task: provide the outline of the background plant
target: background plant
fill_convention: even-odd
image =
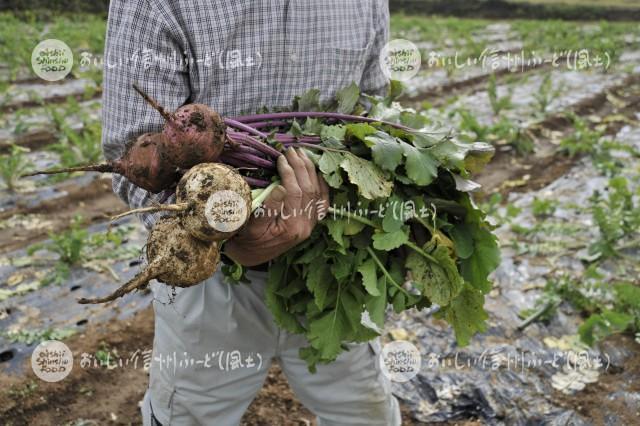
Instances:
[[[0,177],[4,186],[10,191],[12,192],[16,190],[19,183],[20,176],[30,171],[33,167],[32,162],[28,159],[26,155],[29,151],[28,149],[14,144],[15,145],[11,145],[9,153],[0,155]]]
[[[44,250],[57,255],[54,264],[54,273],[48,276],[43,280],[42,284],[60,284],[69,278],[73,267],[93,267],[100,266],[104,269],[108,269],[108,265],[99,262],[108,259],[115,260],[135,256],[140,250],[135,247],[122,247],[125,236],[133,229],[129,227],[119,227],[112,232],[90,234],[88,230],[83,227],[83,218],[78,216],[73,219],[68,230],[58,233],[50,233],[50,241],[31,245],[27,250],[27,254],[33,256],[38,250]]]

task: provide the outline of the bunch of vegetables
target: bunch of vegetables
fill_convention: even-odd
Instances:
[[[319,363],[331,362],[344,350],[346,342],[364,342],[379,336],[388,304],[396,312],[438,305],[437,315],[451,324],[461,345],[467,344],[473,334],[485,329],[484,295],[492,288],[487,276],[499,265],[499,250],[496,239],[482,211],[476,207],[467,191],[477,186],[468,177],[483,168],[493,155],[493,148],[485,143],[459,143],[451,132],[441,130],[423,115],[402,107],[393,100],[401,89],[394,83],[387,98],[362,96],[355,84],[341,90],[331,105],[319,105],[317,91],[312,91],[293,101],[293,112],[269,113],[236,118],[241,122],[265,131],[288,133],[271,133],[269,140],[274,147],[301,146],[306,148],[330,187],[331,206],[309,239],[270,264],[266,295],[267,303],[279,326],[293,333],[304,333],[310,344],[299,353],[312,369]],[[359,100],[369,103],[368,119],[360,117],[364,109]],[[228,273],[241,281],[241,271],[237,267]],[[269,179],[272,168],[264,168],[260,178]]]
[[[397,312],[438,305],[437,315],[452,324],[459,344],[466,344],[474,333],[485,329],[484,295],[492,288],[487,276],[500,263],[497,242],[483,213],[475,206],[467,191],[475,186],[467,177],[481,169],[493,156],[493,148],[485,143],[459,143],[451,132],[439,130],[423,115],[401,107],[394,100],[401,90],[394,82],[386,98],[363,96],[355,84],[338,91],[335,101],[321,106],[317,89],[295,98],[291,110],[223,119],[203,105],[187,106],[171,115],[147,96],[143,95],[168,120],[162,135],[146,136],[148,143],[135,143],[120,161],[107,166],[152,192],[170,187],[182,170],[199,163],[224,163],[233,167],[254,190],[254,210],[278,181],[274,160],[289,146],[305,148],[330,187],[331,206],[308,240],[271,262],[265,300],[279,326],[292,333],[304,333],[310,344],[299,353],[313,371],[316,364],[332,362],[345,348],[346,342],[365,342],[379,335],[388,304]],[[159,226],[179,228],[186,239],[203,237],[195,229],[207,229],[203,214],[190,215],[192,224],[186,227],[185,212],[202,212],[202,202],[210,192],[180,193],[186,177],[199,174],[197,166],[178,184],[178,204],[164,209],[177,211],[177,218],[163,219],[151,233],[148,251],[150,266],[141,281],[157,278],[171,284],[192,272],[189,265],[201,266],[202,259],[211,255],[205,247],[153,237]],[[136,179],[136,159],[143,147],[149,154],[157,151],[158,167],[145,171],[148,181]],[[232,281],[244,281],[242,266],[229,264],[222,270]],[[180,256],[164,246],[176,247],[188,246],[180,267],[167,266]],[[369,107],[366,118],[363,102]],[[254,214],[267,214],[259,209]]]

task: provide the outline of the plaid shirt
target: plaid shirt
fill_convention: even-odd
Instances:
[[[388,83],[378,63],[379,53],[388,39],[389,19],[388,0],[133,0],[112,0],[110,5],[105,52],[103,107],[103,147],[106,159],[113,160],[123,154],[126,143],[143,133],[160,131],[164,123],[160,115],[143,101],[132,89],[132,83],[137,82],[148,93],[171,111],[187,103],[203,103],[212,107],[225,117],[253,113],[264,106],[271,108],[290,105],[293,97],[313,88],[320,89],[322,101],[331,98],[337,90],[355,81],[365,93],[382,93]],[[120,176],[113,176],[113,190],[134,209],[155,202],[166,202],[169,194],[150,194]],[[140,217],[149,229],[160,214],[145,214]]]

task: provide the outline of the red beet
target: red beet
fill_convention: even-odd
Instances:
[[[39,171],[24,175],[24,177],[42,174],[52,174],[82,171],[109,172],[119,174],[124,176],[135,185],[153,193],[157,193],[174,185],[178,179],[176,168],[171,162],[166,148],[168,144],[167,137],[162,133],[148,133],[140,136],[132,144],[128,145],[124,155],[118,160],[101,164],[76,167],[70,168]]]
[[[165,118],[166,122],[163,132],[168,137],[167,152],[175,166],[182,169],[188,169],[198,164],[216,162],[224,148],[226,137],[226,127],[223,120],[219,114],[204,104],[191,104],[180,107],[175,113],[169,112],[156,101],[134,84],[134,89],[153,107]]]

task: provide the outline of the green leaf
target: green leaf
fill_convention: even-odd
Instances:
[[[428,185],[438,176],[438,162],[427,149],[419,148],[407,143],[402,144],[404,155],[406,157],[405,168],[407,172],[407,176],[416,184],[422,186]]]
[[[365,249],[370,246],[371,247],[373,230],[370,228],[366,227],[359,233],[351,238],[351,242],[355,248],[361,249]]]
[[[329,141],[334,142],[341,142],[345,139],[346,129],[343,125],[333,125],[329,126],[324,124],[320,133],[321,139],[324,143]]]
[[[346,278],[350,277],[353,269],[355,265],[354,262],[355,254],[351,251],[347,251],[345,255],[339,256],[334,257],[334,263],[331,267],[331,271],[338,282],[343,282]],[[323,267],[319,265],[318,267]]]
[[[460,346],[464,346],[468,345],[472,336],[477,332],[483,332],[487,329],[485,321],[489,318],[483,308],[484,302],[484,295],[479,291],[467,284],[466,283],[459,295],[454,299],[450,305],[445,307],[438,313],[438,317],[444,318],[447,322],[453,326],[455,333],[457,342]]]
[[[408,230],[405,226],[404,228],[394,232],[388,233],[383,232],[377,233],[373,235],[373,247],[378,250],[389,251],[397,248],[403,245],[409,240],[408,235]]]
[[[384,101],[386,105],[390,105],[394,101],[398,99],[402,94],[405,88],[404,84],[398,80],[390,80],[386,97],[385,97]]]
[[[345,126],[346,128],[346,134],[364,142],[367,136],[375,134],[378,130],[374,127],[366,123],[353,123]]]
[[[344,235],[351,236],[355,235],[359,233],[367,226],[360,222],[353,220],[347,219],[345,224],[344,231]]]
[[[296,279],[298,280],[291,281],[287,286],[276,291],[277,295],[288,299],[304,290],[305,286],[304,282],[300,279]]]
[[[429,120],[424,114],[407,111],[403,111],[400,115],[400,122],[405,126],[409,127],[413,129],[421,129],[425,127],[429,124]]]
[[[388,106],[383,103],[377,103],[372,106],[369,112],[369,117],[384,121],[395,123],[399,122],[400,110],[396,107]]]
[[[472,145],[467,154],[464,164],[467,171],[471,173],[480,173],[491,160],[495,153],[495,148],[490,144],[479,142],[472,144]]]
[[[624,307],[628,307],[630,309],[634,309],[640,311],[640,287],[630,283],[618,283],[614,288],[616,295],[617,303]]]
[[[221,268],[226,278],[229,282],[233,284],[246,283],[250,283],[250,281],[246,278],[244,269],[242,265],[237,263],[234,261],[232,265],[223,264]]]
[[[412,141],[413,145],[419,148],[429,148],[434,146],[441,142],[442,138],[437,138],[433,135],[429,133],[420,131],[413,131],[407,135],[410,139]]]
[[[425,245],[423,249],[426,252],[438,262],[436,263],[432,262],[416,252],[412,252],[407,256],[406,266],[411,272],[412,277],[423,290],[423,294],[436,304],[443,306],[449,305],[457,297],[464,286],[464,280],[458,271],[455,261],[450,255],[447,247],[443,245],[435,245],[435,239]]]
[[[322,239],[318,239],[316,243],[312,245],[310,244],[306,246],[304,251],[302,252],[301,256],[297,257],[293,262],[295,264],[306,264],[311,262],[322,255],[322,254],[326,248],[326,244]]]
[[[303,127],[303,135],[319,135],[324,127],[322,123],[319,119],[315,118],[307,118]]]
[[[341,246],[344,247],[345,245],[343,236],[344,232],[345,224],[345,219],[327,219],[324,223],[328,230],[329,235]]]
[[[473,254],[474,250],[474,244],[470,229],[466,224],[462,223],[463,224],[456,224],[450,231],[450,235],[454,242],[454,246],[456,254],[460,259],[467,259]]]
[[[308,347],[303,347],[299,349],[299,357],[307,363],[308,367],[308,371],[313,374],[317,373],[317,369],[316,365],[321,362],[321,356],[320,351],[310,346]]]
[[[271,266],[269,275],[267,280],[265,300],[267,306],[272,314],[277,325],[282,328],[292,333],[303,333],[304,329],[298,321],[297,317],[288,311],[285,299],[277,295],[277,291],[286,286],[285,279],[285,272],[287,267],[286,260],[282,259]]]
[[[461,171],[465,170],[464,161],[470,145],[458,142],[450,138],[444,138],[436,145],[430,148],[428,148],[432,155],[436,158],[446,167],[457,171]]]
[[[327,295],[329,291],[335,284],[335,280],[334,280],[330,269],[326,267],[325,259],[321,258],[317,258],[314,262],[309,265],[309,271],[307,277],[306,284],[309,291],[313,293],[315,302],[319,310],[322,310],[326,307]]]
[[[387,304],[387,278],[383,275],[377,280],[377,288],[378,296],[370,295],[365,298],[365,305],[372,321],[382,329],[384,326],[385,313]]]
[[[401,164],[403,155],[403,148],[396,140],[396,139],[384,132],[377,132],[373,135],[367,136],[365,139],[365,144],[370,147],[374,162],[384,170],[392,172]]]
[[[349,85],[340,90],[336,94],[336,98],[338,102],[338,106],[337,111],[339,113],[348,114],[352,113],[359,99],[360,95],[360,90],[358,86],[353,82]]]
[[[393,296],[392,300],[392,304],[394,311],[394,312],[399,313],[407,309],[407,302],[405,294],[399,291]]]
[[[379,296],[380,294],[378,287],[377,270],[376,265],[373,259],[370,258],[359,266],[358,271],[362,276],[363,285],[368,293],[373,296]]]
[[[297,120],[293,120],[289,133],[293,135],[293,136],[300,137],[304,135],[304,130],[303,130],[301,125],[300,124]]]
[[[488,279],[489,274],[499,266],[500,262],[500,252],[497,241],[497,237],[489,230],[489,226],[484,219],[484,213],[472,205],[469,197],[465,194],[461,201],[467,210],[465,222],[473,240],[473,252],[471,256],[461,261],[460,268],[463,277],[474,287],[480,290],[484,293],[488,293],[491,288],[491,284]]]
[[[405,209],[405,205],[402,199],[394,194],[389,199],[382,203],[380,208],[384,208],[384,215],[382,223],[383,230],[390,233],[401,229],[408,217],[409,212]]]
[[[340,164],[343,160],[343,156],[339,153],[330,151],[324,151],[319,162],[319,168],[328,185],[334,188],[340,188],[343,183],[343,179],[341,175]]]
[[[365,198],[371,200],[378,198],[385,198],[389,196],[393,188],[393,183],[387,180],[380,169],[376,165],[371,162],[356,156],[350,153],[344,153],[340,166],[347,172],[350,182],[358,187],[360,195]]]
[[[320,357],[324,360],[332,360],[336,358],[341,351],[341,348],[343,336],[347,334],[349,330],[349,320],[341,302],[335,309],[323,314],[318,318],[310,321],[307,336],[312,347],[319,351]]]
[[[361,303],[351,292],[347,291],[343,291],[340,298],[340,302],[346,314],[350,331],[352,332],[359,328],[361,324],[361,315],[364,309],[364,303]],[[349,336],[350,338],[353,336]]]
[[[633,315],[612,311],[605,311],[601,313],[592,315],[579,327],[578,332],[582,341],[591,346],[596,342],[610,335],[625,331],[634,321]]]
[[[368,341],[378,336],[376,332],[365,326],[361,323],[362,314],[365,308],[364,304],[365,294],[356,287],[352,287],[347,291],[343,292],[340,299],[348,319],[350,327],[348,333],[345,337],[346,341],[357,342],[363,342]]]
[[[465,143],[454,140],[450,138],[443,138],[438,144],[428,149],[433,156],[438,159],[440,163],[444,165],[452,171],[460,171],[463,175],[468,171],[474,171],[480,168],[490,160],[494,152],[494,148],[490,145],[483,142]],[[469,158],[468,164],[472,170],[467,170],[467,164],[465,161],[468,156]]]
[[[471,234],[474,242],[474,248],[473,253],[469,258],[461,260],[461,270],[463,277],[475,287],[485,293],[489,292],[491,288],[491,284],[488,280],[488,275],[500,265],[500,253],[495,235],[483,228],[474,227]]]
[[[311,111],[320,111],[320,89],[312,89],[297,98],[298,111],[304,112]]]

